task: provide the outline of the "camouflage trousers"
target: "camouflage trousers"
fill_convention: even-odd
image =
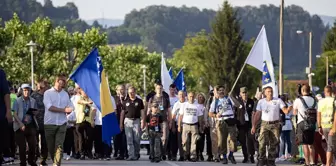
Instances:
[[[265,121],[262,121],[261,123],[260,134],[258,139],[259,143],[259,155],[258,157],[259,161],[266,161],[266,159],[272,161],[276,161],[274,160],[278,157],[278,153],[277,149],[280,141],[280,123],[271,124]],[[267,151],[268,149],[268,159],[266,156],[266,146],[268,146]]]
[[[150,148],[150,155],[152,159],[161,159],[161,138],[162,134],[154,131],[149,130],[148,132],[149,136]]]
[[[217,129],[217,134],[218,152],[219,155],[223,154],[227,154],[228,147],[231,152],[236,152],[237,150],[237,139],[238,133],[236,125],[230,126],[224,121],[223,120],[221,121],[217,121],[216,127]]]

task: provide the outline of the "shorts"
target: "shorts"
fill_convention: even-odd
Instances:
[[[297,124],[296,139],[297,144],[302,145],[313,145],[314,141],[315,132],[314,130],[308,131],[304,131],[304,123],[303,121]]]
[[[323,129],[323,134],[326,140],[327,144],[327,152],[333,152],[335,155],[336,151],[336,135],[332,136],[329,136],[329,133],[330,129]]]

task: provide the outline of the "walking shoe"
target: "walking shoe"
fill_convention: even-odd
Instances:
[[[236,162],[234,156],[232,155],[233,156],[229,156],[228,158],[231,162],[232,164],[236,164]]]
[[[262,166],[267,165],[265,161],[263,160],[258,160],[257,165],[258,166]]]
[[[241,162],[244,163],[248,163],[248,159],[244,157],[243,161]]]
[[[154,159],[150,159],[150,163],[151,161],[152,163],[156,161]]]
[[[213,161],[218,162],[220,162],[220,160],[221,159],[217,158]]]
[[[171,161],[176,161],[177,159],[177,157],[175,156],[171,158]]]
[[[223,164],[228,164],[228,162],[227,158],[223,158]]]
[[[80,160],[85,160],[85,155],[81,155]]]
[[[31,162],[27,164],[31,165],[29,166],[38,166],[35,162]]]
[[[124,160],[124,157],[122,156],[118,156],[117,158],[116,156],[116,160]]]
[[[40,164],[40,166],[47,166],[49,165],[45,162],[47,161],[41,161]]]
[[[71,159],[69,155],[67,155],[66,158],[67,161]]]
[[[254,156],[252,154],[250,157],[250,161],[251,163],[255,163]]]
[[[184,158],[182,157],[180,157],[178,161],[184,161]]]
[[[213,157],[209,155],[207,159],[208,162],[213,161]]]
[[[200,160],[203,161],[204,161],[204,158],[202,154],[200,154],[199,157]]]
[[[267,163],[268,166],[276,166],[275,161],[273,160],[268,160]]]
[[[197,162],[197,159],[195,158],[191,158],[190,161],[193,162]]]
[[[166,161],[164,160],[166,160],[166,155],[162,155],[162,160]]]
[[[155,158],[155,162],[158,163],[161,161],[158,157],[156,160]]]

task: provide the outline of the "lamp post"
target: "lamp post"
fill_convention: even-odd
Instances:
[[[143,85],[144,95],[144,99],[146,96],[146,67],[147,69],[146,65],[144,65],[142,66],[143,72]]]
[[[328,85],[329,79],[329,67],[333,68],[333,65],[329,65],[329,60],[328,56],[324,56],[327,57],[325,59],[326,73],[326,85]],[[316,58],[321,58],[321,55],[316,55]]]
[[[31,55],[31,84],[33,91],[35,86],[34,85],[34,58],[33,54],[34,48],[38,45],[31,40],[27,45],[29,47]]]
[[[308,74],[309,85],[312,90],[312,75],[313,77],[312,72],[312,39],[313,35],[312,32],[309,32],[309,66],[307,70],[306,71],[307,75]],[[301,30],[296,30],[298,31],[295,33],[300,34],[305,33]]]

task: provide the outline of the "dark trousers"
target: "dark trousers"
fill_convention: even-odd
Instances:
[[[85,121],[79,124],[79,126],[78,131],[80,132],[82,143],[82,149],[81,154],[90,157],[92,156],[92,151],[93,139],[94,129],[92,128],[90,123],[86,121]]]
[[[319,156],[320,158],[322,163],[325,164],[326,164],[326,153],[322,145],[322,144],[326,144],[325,139],[323,142],[322,137],[322,136],[319,132],[315,132],[314,143],[315,155],[314,162],[317,163],[318,163]]]
[[[15,156],[16,149],[15,140],[15,133],[13,129],[13,123],[8,123],[8,129],[6,130],[8,133],[8,143],[7,148],[4,149],[4,157],[10,157],[14,158]],[[1,137],[3,137],[2,135]],[[2,133],[2,130],[1,131]]]
[[[100,158],[110,157],[111,153],[111,151],[109,145],[108,145],[102,141],[102,125],[96,125],[94,129],[94,146],[96,155]]]
[[[207,154],[208,156],[212,156],[212,147],[210,133],[210,128],[205,128],[204,131],[204,133],[200,133],[200,138],[197,142],[196,150],[197,154],[198,155],[202,155],[202,154],[204,150],[205,142],[205,138],[206,140]]]
[[[174,132],[170,132],[169,138],[170,146],[169,146],[170,148],[172,157],[177,157],[177,153],[179,150],[179,153],[180,157],[184,157],[184,153],[185,154],[183,149],[182,142],[182,132],[183,131],[179,132],[177,130]],[[176,130],[178,128],[177,125],[175,126]]]
[[[19,148],[20,164],[21,166],[25,166],[26,164],[26,150],[27,146],[26,146],[28,143],[28,149],[29,147],[28,154],[28,163],[34,163],[37,161],[35,160],[36,154],[35,156],[36,150],[36,130],[35,128],[28,125],[27,124],[24,131],[23,131],[20,129],[15,132],[16,142]]]
[[[120,156],[122,157],[126,157],[128,156],[126,137],[124,129],[122,132],[115,136],[113,142],[114,142],[114,146],[115,154]]]
[[[253,156],[255,153],[255,144],[254,146],[255,141],[254,137],[251,133],[251,129],[248,124],[244,124],[246,125],[238,126],[238,131],[239,131],[238,135],[238,139],[242,147],[243,155],[246,160],[249,156]]]
[[[6,119],[1,119],[0,122],[0,129],[1,133],[0,140],[0,166],[2,165],[2,162],[1,162],[3,158],[3,156],[2,156],[4,152],[8,147],[8,134],[9,136],[8,129],[8,123]]]
[[[75,144],[74,139],[74,135],[75,127],[70,127],[68,128],[67,129],[66,134],[63,146],[64,146],[64,153],[67,153],[65,154],[70,155],[72,151],[73,153],[74,151],[74,142]]]
[[[36,154],[37,158],[41,157],[41,161],[46,161],[48,156],[48,151],[46,139],[45,134],[44,126],[43,124],[39,124],[39,128],[36,133],[37,146],[36,147]],[[39,146],[39,141],[41,144],[41,149]],[[40,139],[41,137],[41,141]]]

